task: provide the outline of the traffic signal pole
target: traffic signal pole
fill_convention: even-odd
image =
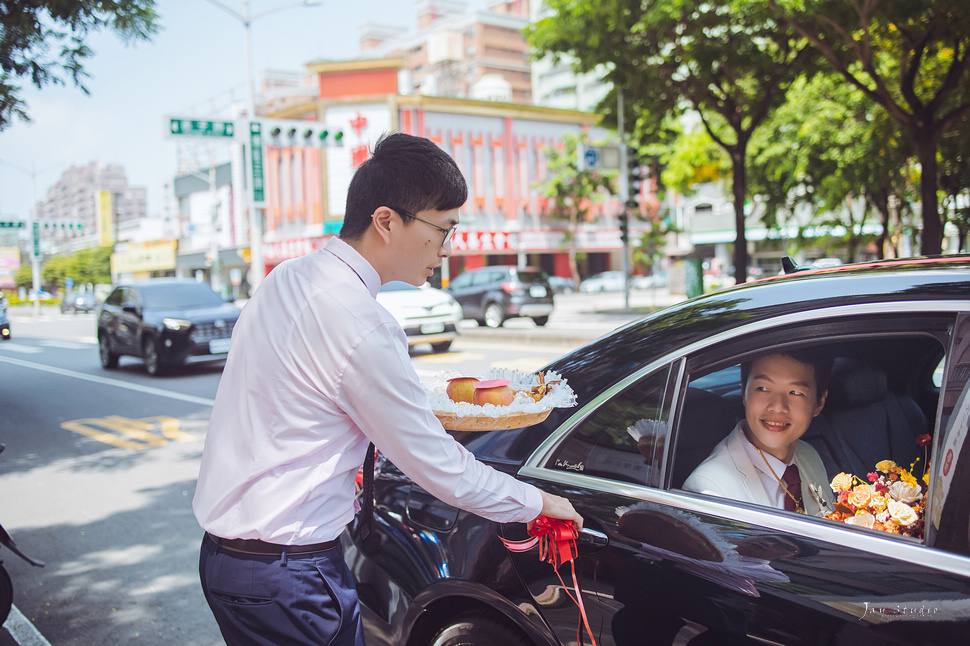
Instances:
[[[629,250],[628,219],[627,208],[625,201],[629,191],[629,183],[627,173],[628,166],[627,162],[628,158],[627,146],[625,142],[624,121],[624,104],[622,91],[618,89],[618,133],[620,141],[620,193],[622,197],[621,210],[619,218],[621,230],[622,250],[622,269],[624,276],[624,303],[625,309],[630,309],[630,273]]]

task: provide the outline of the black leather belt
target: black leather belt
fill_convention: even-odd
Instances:
[[[265,542],[257,539],[226,539],[207,533],[208,537],[219,546],[227,550],[239,553],[254,555],[275,556],[304,554],[327,551],[337,547],[339,543],[339,539],[319,543],[304,545],[283,545]]]

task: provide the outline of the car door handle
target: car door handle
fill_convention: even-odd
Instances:
[[[577,544],[597,548],[604,547],[609,544],[609,539],[606,534],[592,529],[584,528],[581,529],[577,538]]]

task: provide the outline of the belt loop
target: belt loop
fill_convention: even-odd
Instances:
[[[285,567],[287,564],[287,552],[286,547],[282,547],[281,550],[281,567]]]

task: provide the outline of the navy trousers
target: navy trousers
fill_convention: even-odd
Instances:
[[[200,576],[205,597],[229,646],[257,645],[362,646],[364,642],[360,608],[355,586],[339,545],[328,551],[302,555],[268,556],[243,554],[220,548],[207,535],[202,542],[200,557]]]

